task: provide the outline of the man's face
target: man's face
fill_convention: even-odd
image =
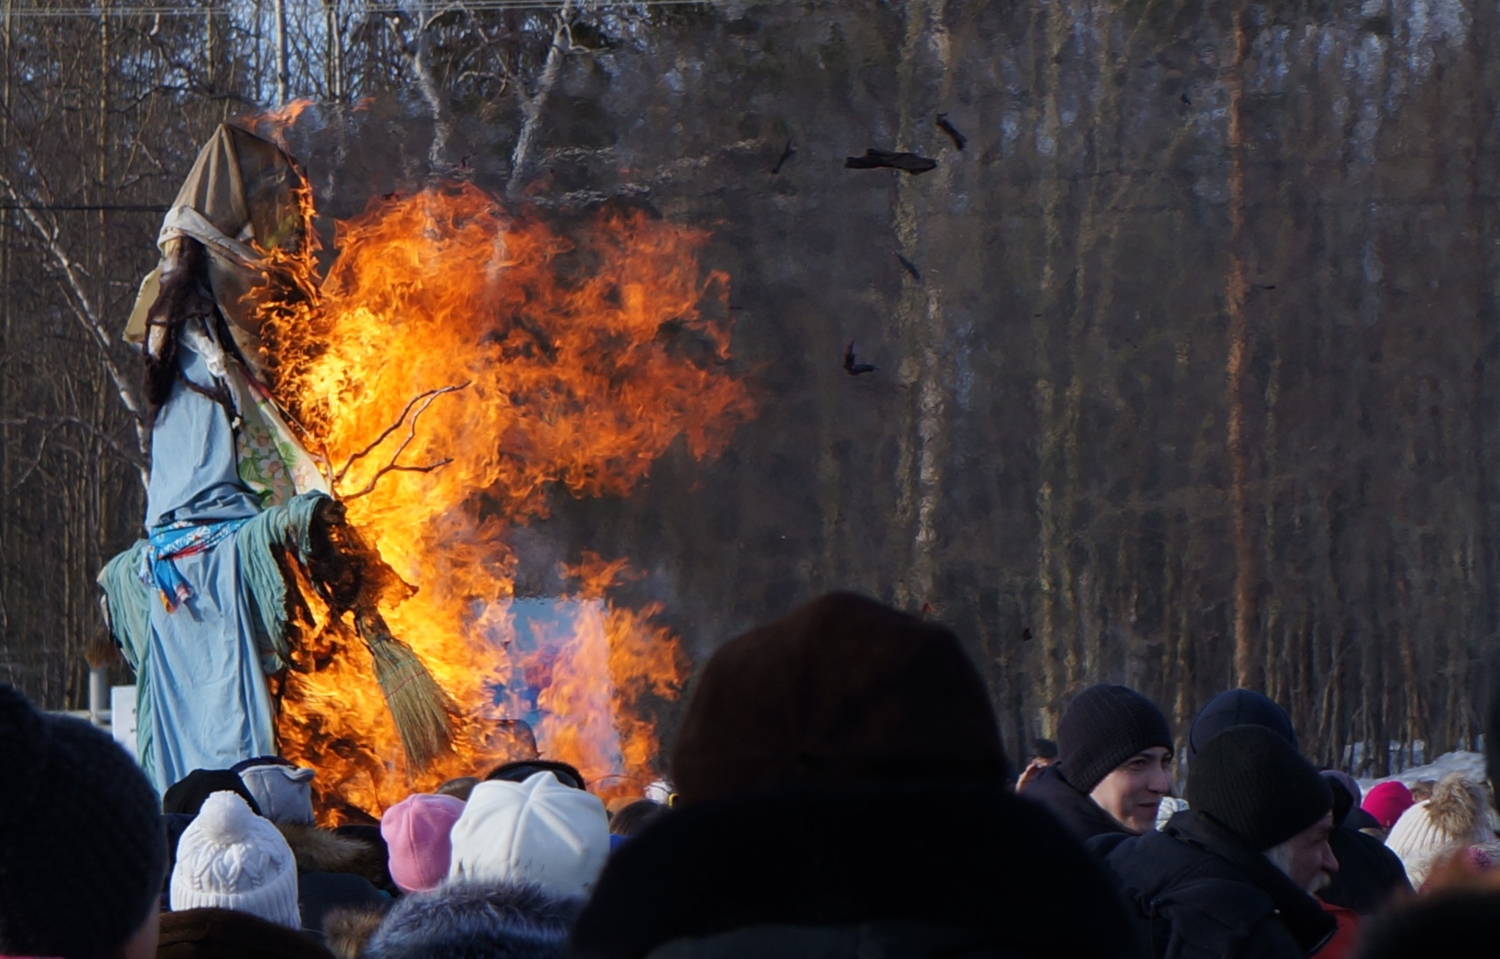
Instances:
[[[1109,773],[1090,794],[1093,800],[1131,832],[1142,834],[1154,828],[1158,809],[1162,798],[1169,791],[1171,784],[1170,773],[1171,751],[1164,747],[1153,747],[1135,755]]]
[[[1310,893],[1315,893],[1328,885],[1339,868],[1339,864],[1329,844],[1329,838],[1334,828],[1331,811],[1312,826],[1293,837],[1285,843],[1287,850],[1287,874],[1301,888]]]

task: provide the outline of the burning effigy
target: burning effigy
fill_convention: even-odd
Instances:
[[[517,758],[555,758],[575,765],[600,793],[639,792],[659,774],[652,704],[674,698],[687,669],[676,637],[656,620],[661,608],[615,605],[609,589],[629,572],[628,560],[588,554],[559,558],[565,591],[547,596],[518,595],[513,531],[546,517],[557,489],[576,496],[627,495],[675,444],[697,458],[712,457],[753,410],[746,384],[730,372],[728,325],[712,307],[727,297],[727,276],[698,268],[703,232],[632,212],[603,210],[571,234],[510,210],[471,183],[443,183],[373,201],[363,215],[336,225],[334,258],[320,257],[309,181],[282,148],[235,126],[221,126],[201,154],[160,231],[161,265],[145,281],[125,337],[142,348],[155,420],[145,537],[100,573],[110,628],[138,676],[138,756],[161,790],[196,768],[225,768],[251,756],[278,755],[319,770],[314,787],[330,820],[379,811],[415,790]]]

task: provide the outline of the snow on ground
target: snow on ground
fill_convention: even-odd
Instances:
[[[1453,772],[1461,772],[1467,777],[1483,783],[1487,778],[1487,774],[1484,754],[1478,752],[1456,751],[1443,754],[1430,763],[1408,768],[1394,775],[1380,779],[1361,779],[1357,782],[1365,793],[1374,785],[1382,781],[1397,780],[1409,786],[1423,780],[1439,780]]]

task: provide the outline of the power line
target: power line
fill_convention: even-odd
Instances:
[[[165,204],[0,204],[0,211],[18,210],[23,211],[115,211],[165,213],[172,207]]]
[[[7,17],[42,19],[77,18],[176,17],[233,16],[236,12],[226,6],[193,6],[178,4],[150,4],[141,6],[57,7],[11,7],[2,14]],[[566,5],[586,13],[588,7],[562,0],[470,0],[445,8],[453,11],[560,10]],[[727,0],[628,0],[611,6],[624,8],[690,6],[723,6]],[[375,2],[361,5],[361,11],[372,14],[412,13],[408,6],[390,2]],[[436,8],[431,12],[440,12],[443,8]]]

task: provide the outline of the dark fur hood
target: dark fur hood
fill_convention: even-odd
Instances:
[[[1049,812],[997,785],[934,783],[826,788],[797,787],[749,797],[693,804],[664,815],[614,853],[574,933],[573,955],[590,959],[639,959],[669,942],[717,937],[754,927],[843,928],[877,925],[929,925],[938,939],[964,930],[966,953],[1066,956],[1076,959],[1136,956],[1134,932],[1101,867]],[[921,945],[902,954],[923,953]]]
[[[550,897],[534,886],[462,884],[407,896],[395,904],[365,948],[364,959],[560,959],[565,955],[569,930],[581,904],[577,901]]]
[[[276,823],[276,827],[283,835],[295,856],[299,873],[316,872],[352,873],[364,877],[377,886],[381,884],[385,875],[384,855],[382,850],[370,843],[310,825]]]

